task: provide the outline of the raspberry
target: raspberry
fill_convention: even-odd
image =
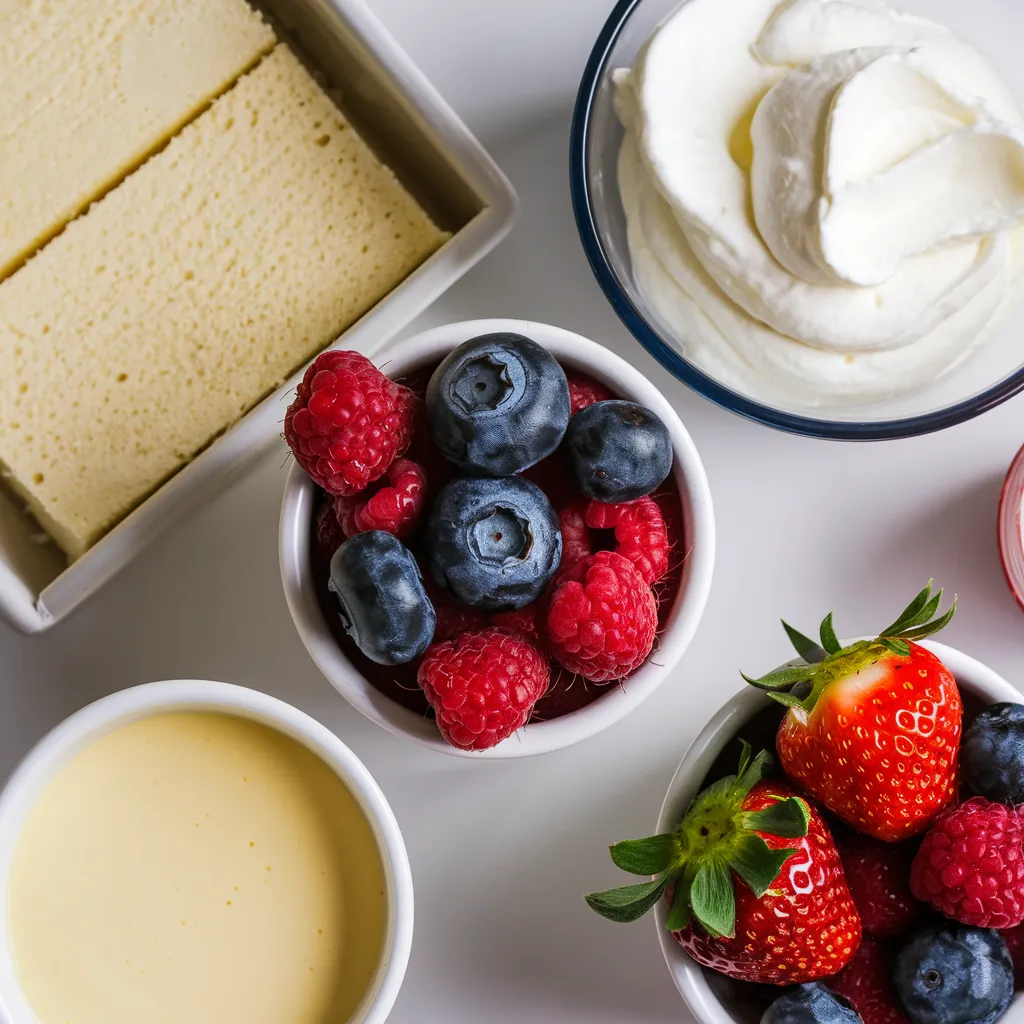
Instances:
[[[605,387],[590,377],[580,374],[569,374],[567,378],[569,390],[572,415],[584,408],[601,401],[610,400],[613,396]]]
[[[613,552],[602,551],[582,559],[568,571],[557,578],[551,593],[545,632],[553,656],[561,665],[591,681],[604,683],[623,678],[642,664],[652,649],[657,626],[657,605],[651,589],[627,559]]]
[[[593,552],[590,530],[613,530],[616,546],[614,550],[632,563],[646,583],[655,584],[668,572],[669,541],[664,518],[657,503],[647,496],[631,502],[611,504],[585,499],[563,508],[559,514],[560,526],[563,538],[563,565],[570,568],[581,558]]]
[[[425,505],[427,496],[427,477],[420,466],[406,458],[398,458],[389,466],[386,485],[382,485],[371,494],[364,493],[356,496],[337,496],[334,500],[334,511],[347,537],[373,530],[381,530],[402,538],[408,537],[416,528]]]
[[[558,512],[559,525],[562,536],[563,551],[560,571],[568,571],[582,559],[593,553],[592,543],[585,517],[587,502],[585,499],[570,503]]]
[[[383,475],[397,456],[404,452],[413,437],[418,401],[412,392],[388,379],[362,355],[349,351],[329,351],[320,355],[308,369],[285,416],[284,435],[297,461],[316,483],[330,494],[343,496],[357,494]]]
[[[504,628],[530,638],[535,642],[540,642],[543,605],[547,603],[541,598],[518,610],[491,614],[488,620],[490,625]]]
[[[860,1016],[864,1024],[908,1024],[908,1020],[899,1006],[892,984],[889,971],[890,964],[884,946],[875,939],[865,936],[853,959],[843,970],[827,981],[828,986],[848,1000]]]
[[[1015,969],[1015,987],[1019,990],[1024,988],[1024,924],[1015,928],[1001,933],[1010,953]]]
[[[463,633],[452,640],[432,644],[427,650],[419,667],[417,679],[435,713],[439,729],[448,742],[463,749],[480,750],[494,746],[526,723],[539,699],[546,691],[550,678],[550,665],[531,642],[504,629],[491,627]]]
[[[553,680],[546,694],[535,707],[533,721],[547,721],[573,713],[592,703],[606,692],[601,685],[590,683],[579,676],[561,670]]]
[[[1016,811],[1003,805],[989,802],[984,797],[976,797],[940,815],[925,838],[911,868],[911,889],[915,897],[930,904],[948,917],[971,926],[1004,930],[1024,923],[1024,824]]]
[[[435,603],[436,626],[434,641],[451,640],[465,632],[482,628],[487,624],[487,618],[485,614],[478,610],[451,602],[441,604]]]
[[[848,885],[861,919],[864,933],[879,938],[891,937],[907,931],[921,915],[924,906],[914,899],[910,890],[910,871],[917,844],[909,843],[894,844],[858,835],[838,845]]]
[[[467,631],[481,629],[488,624],[487,614],[479,609],[474,609],[457,603],[448,592],[438,586],[428,571],[423,571],[424,587],[435,609],[436,622],[434,638],[435,642],[450,640]]]
[[[329,496],[325,496],[326,500],[322,503],[316,516],[315,525],[315,533],[318,550],[329,561],[346,538],[346,534],[335,512],[333,503]]]
[[[631,502],[610,505],[591,500],[584,514],[587,526],[592,529],[613,529],[616,542],[616,552],[629,560],[647,584],[654,584],[664,576],[668,569],[669,545],[665,522],[657,503],[648,497],[643,497]]]

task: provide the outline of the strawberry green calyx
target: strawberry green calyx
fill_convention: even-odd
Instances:
[[[749,793],[763,778],[773,760],[765,751],[752,758],[752,747],[743,740],[738,773],[715,782],[696,797],[674,832],[617,843],[610,847],[611,858],[618,867],[633,874],[655,876],[652,880],[586,895],[588,905],[604,917],[617,922],[630,922],[642,917],[674,885],[674,894],[666,925],[671,932],[686,928],[694,920],[712,936],[732,938],[735,932],[735,875],[760,898],[770,887],[795,849],[771,849],[759,833],[781,838],[800,838],[807,835],[810,819],[809,807],[800,797],[779,797],[773,805],[755,812],[742,809]]]
[[[787,667],[758,678],[743,675],[744,681],[767,692],[770,697],[787,708],[799,708],[808,713],[812,711],[830,682],[849,676],[885,656],[910,657],[910,643],[921,641],[945,628],[954,616],[957,605],[956,596],[947,612],[936,618],[944,593],[942,589],[933,593],[934,580],[930,580],[896,620],[873,640],[862,640],[843,648],[837,639],[831,612],[825,617],[819,629],[820,644],[801,633],[783,621],[783,627],[798,653],[807,664]]]

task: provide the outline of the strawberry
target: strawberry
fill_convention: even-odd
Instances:
[[[861,923],[846,884],[837,849],[819,812],[781,781],[762,779],[772,759],[766,752],[751,760],[751,747],[743,741],[739,772],[712,784],[693,801],[675,832],[615,844],[610,849],[613,863],[630,873],[656,876],[650,881],[592,894],[585,898],[593,910],[614,921],[635,921],[665,896],[671,900],[666,925],[695,962],[737,979],[761,984],[788,985],[830,976],[843,968],[853,956],[861,940]]]
[[[900,1007],[891,978],[891,957],[881,942],[871,937],[865,937],[851,963],[826,984],[850,1003],[859,1015],[864,1024],[910,1024]]]
[[[786,776],[855,829],[891,843],[919,834],[956,797],[959,744],[962,728],[962,703],[954,678],[938,658],[915,642],[940,631],[953,617],[957,603],[935,620],[943,591],[933,594],[931,581],[894,623],[873,640],[858,641],[844,648],[837,641],[830,613],[820,628],[821,647],[783,622],[788,635],[807,665],[785,668],[758,679],[743,677],[788,708],[777,735],[777,752]]]
[[[911,893],[911,866],[919,844],[915,842],[898,844],[883,842],[864,835],[853,835],[838,845],[847,882],[862,922],[864,933],[877,938],[888,938],[908,933],[925,911],[924,904],[917,901]]]

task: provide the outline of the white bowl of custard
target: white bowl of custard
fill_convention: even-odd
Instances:
[[[145,684],[104,698],[65,720],[32,750],[0,791],[0,1023],[10,1024],[381,1024],[394,1004],[408,963],[413,927],[413,890],[407,851],[387,799],[358,758],[325,727],[290,705],[250,689],[205,680]]]

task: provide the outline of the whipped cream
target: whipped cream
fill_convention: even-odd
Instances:
[[[893,10],[878,0],[692,0],[668,18],[645,44],[632,70],[615,71],[616,109],[627,131],[619,158],[619,181],[635,278],[657,312],[681,340],[688,357],[712,376],[753,398],[807,406],[848,404],[890,397],[931,382],[969,356],[999,318],[1020,275],[1019,245],[1024,217],[1024,121],[1008,88],[984,56],[941,25]]]

